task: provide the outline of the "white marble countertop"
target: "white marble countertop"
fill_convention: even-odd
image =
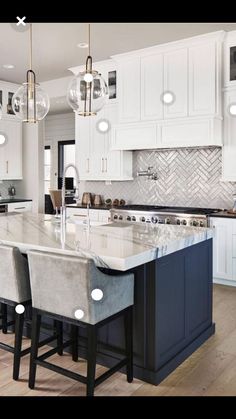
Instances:
[[[89,233],[85,227],[68,221],[65,228],[61,228],[61,223],[55,223],[55,216],[26,212],[24,213],[5,213],[0,215],[0,243],[14,245],[18,247],[22,253],[26,253],[30,249],[35,249],[72,255],[81,255],[93,257],[97,266],[124,271],[148,262],[155,259],[182,249],[213,237],[213,231],[207,228],[203,228],[167,225],[139,225],[119,223],[113,223],[97,226],[92,226]]]

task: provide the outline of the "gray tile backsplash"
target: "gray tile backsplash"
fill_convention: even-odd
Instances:
[[[222,152],[221,148],[204,148],[200,149],[156,150],[135,151],[133,156],[134,158],[134,181],[114,182],[110,185],[106,185],[105,182],[80,182],[80,197],[84,191],[100,194],[105,198],[118,199],[124,198],[127,203],[164,205],[175,206],[195,206],[199,207],[232,208],[232,194],[236,192],[236,182],[221,182],[221,164]],[[158,181],[149,180],[144,177],[137,177],[136,174],[138,170],[146,170],[148,166],[153,166],[153,170],[158,172]]]
[[[21,197],[20,194],[21,187],[22,181],[20,180],[15,180],[13,181],[4,181],[1,183],[0,184],[0,193],[3,199],[4,198],[9,198],[8,191],[8,189],[10,185],[14,185],[16,190],[16,196]]]

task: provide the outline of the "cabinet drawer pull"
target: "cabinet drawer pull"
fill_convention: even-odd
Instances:
[[[87,172],[89,172],[89,158],[87,158]]]
[[[25,209],[27,207],[16,207],[13,209]]]
[[[8,175],[8,161],[6,161],[6,172]]]
[[[105,158],[105,172],[107,172],[107,158]]]
[[[101,170],[103,174],[104,171],[104,158],[102,158],[101,161]]]

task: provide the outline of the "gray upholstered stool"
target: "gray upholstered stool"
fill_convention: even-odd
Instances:
[[[32,390],[35,384],[36,366],[39,365],[87,384],[87,395],[91,397],[94,393],[94,387],[126,365],[128,383],[133,380],[132,350],[132,314],[134,283],[134,274],[127,274],[116,276],[104,274],[96,267],[92,259],[37,251],[28,251],[32,297],[33,316],[32,333],[32,344],[29,381],[29,386]],[[43,314],[70,324],[77,332],[77,326],[86,327],[87,331],[87,377],[74,373],[44,360],[57,352],[57,347],[38,357],[38,344],[41,320]],[[125,321],[126,351],[125,358],[116,365],[95,380],[96,362],[97,330],[102,326],[120,315],[124,315]],[[72,338],[63,344],[63,348],[72,344],[72,355],[74,360],[78,360],[78,343],[77,334],[72,333]]]
[[[14,320],[10,321],[7,321],[7,306],[11,306],[15,308],[19,303],[26,308],[31,306],[31,295],[29,274],[28,263],[26,257],[22,255],[17,247],[4,245],[0,245],[0,300],[2,312],[2,324],[0,328],[6,334],[8,326],[15,325],[15,341],[13,347],[0,341],[0,348],[10,352],[14,354],[13,379],[17,380],[19,376],[20,362],[21,357],[31,352],[31,346],[21,351],[24,322],[31,323],[31,318],[26,319],[25,310],[20,314],[14,309]],[[58,350],[58,354],[62,356],[62,350],[61,345],[63,340],[62,335],[62,323],[58,321],[54,321],[54,334],[40,342],[40,346],[57,339]]]
[[[15,307],[18,303],[27,306],[30,302],[31,297],[29,275],[27,260],[21,254],[18,248],[10,246],[0,245],[0,302],[2,306],[2,327],[3,333],[7,333],[7,327],[15,323],[15,342],[13,347],[0,342],[0,348],[14,353],[13,379],[17,380],[19,375],[20,359],[25,354],[30,352],[30,347],[22,351],[21,349],[24,318],[24,312],[21,314],[15,313],[15,321],[7,322],[7,305]]]

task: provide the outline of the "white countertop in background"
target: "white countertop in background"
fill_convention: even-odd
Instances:
[[[174,252],[208,239],[213,236],[213,231],[207,228],[203,228],[167,225],[141,225],[114,223],[91,227],[89,233],[84,226],[67,221],[65,229],[61,228],[61,224],[55,221],[54,216],[27,212],[25,213],[8,213],[0,215],[0,243],[18,246],[22,253],[26,253],[30,249],[44,250],[52,252],[59,252],[64,254],[89,256],[94,258],[96,265],[118,270],[124,271],[148,262],[154,259]]]

